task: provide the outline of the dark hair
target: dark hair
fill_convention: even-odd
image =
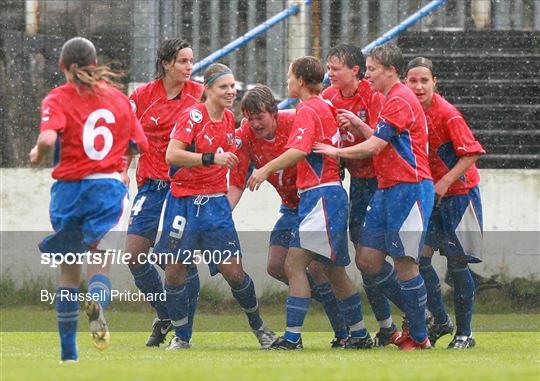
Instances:
[[[85,86],[92,90],[97,87],[101,87],[101,81],[118,88],[123,86],[117,82],[125,75],[122,73],[112,71],[108,66],[97,66],[97,56],[95,47],[91,41],[82,37],[76,37],[69,40],[63,45],[60,56],[60,62],[64,67],[67,73],[67,80],[78,86]]]
[[[278,111],[277,107],[277,103],[271,90],[268,86],[259,84],[258,84],[246,92],[241,101],[241,109],[244,114],[259,114],[263,112],[268,112],[274,116]]]
[[[433,68],[433,62],[430,60],[424,57],[417,57],[408,62],[408,63],[406,67],[405,76],[408,74],[409,70],[410,70],[417,67],[424,67],[428,69],[431,73],[432,77],[435,77],[436,75]]]
[[[349,44],[341,44],[337,46],[330,49],[326,58],[327,62],[330,58],[334,57],[338,59],[344,63],[347,67],[351,69],[355,66],[358,65],[360,69],[357,75],[358,80],[364,78],[364,73],[362,70],[365,64],[365,59],[361,49],[353,45]]]
[[[382,65],[388,68],[393,67],[396,69],[398,76],[400,76],[402,72],[404,64],[404,61],[401,49],[396,45],[392,43],[388,43],[374,48],[367,53],[367,57],[370,57],[376,60]]]
[[[166,39],[161,43],[157,53],[155,65],[155,79],[159,79],[165,76],[165,70],[163,67],[163,62],[170,62],[175,59],[179,51],[186,48],[191,48],[190,43],[182,39],[178,38],[173,38],[171,39]]]
[[[219,63],[214,63],[207,68],[204,73],[204,84],[208,86],[210,86],[216,79],[222,75],[228,74],[232,74],[232,72],[229,67],[223,64]]]
[[[322,82],[324,78],[325,71],[323,65],[317,58],[310,56],[305,56],[295,59],[291,64],[291,72],[299,79],[303,80],[306,85],[311,92],[319,94],[323,88]]]

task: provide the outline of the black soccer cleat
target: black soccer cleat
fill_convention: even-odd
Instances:
[[[381,328],[376,334],[373,340],[374,343],[374,347],[383,347],[391,344],[395,344],[402,333],[398,332],[396,327],[393,323],[390,328]]]
[[[152,332],[147,341],[145,346],[152,347],[158,347],[165,342],[167,334],[173,329],[173,327],[170,319],[165,319],[161,320],[156,318],[153,323],[152,328]]]
[[[447,317],[446,323],[440,324],[432,323],[428,328],[428,335],[431,345],[435,346],[437,340],[443,336],[448,334],[452,334],[454,330],[454,326],[450,318],[451,317]]]
[[[447,348],[448,349],[465,349],[472,348],[476,345],[475,339],[471,336],[465,336],[456,335],[453,339],[449,344]]]
[[[293,342],[286,339],[282,336],[283,337],[279,337],[270,345],[269,349],[272,350],[303,350],[302,340],[301,337],[297,343]]]
[[[349,337],[346,342],[344,348],[345,349],[369,349],[373,348],[374,344],[373,340],[372,339],[369,334],[367,336],[362,338],[356,337]]]
[[[343,349],[348,339],[349,338],[342,338],[334,337],[334,338],[331,342],[331,348],[334,349]]]

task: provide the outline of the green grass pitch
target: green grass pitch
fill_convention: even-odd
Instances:
[[[194,346],[191,350],[169,352],[162,349],[144,347],[148,329],[137,332],[115,332],[113,328],[111,348],[99,353],[91,344],[84,319],[80,319],[80,332],[78,338],[79,364],[59,364],[59,347],[57,333],[50,328],[54,326],[54,311],[29,308],[2,309],[1,358],[1,380],[93,380],[100,381],[115,380],[151,380],[155,381],[176,380],[312,380],[459,380],[540,380],[540,320],[538,314],[475,315],[475,335],[478,347],[465,351],[450,351],[445,348],[451,337],[444,337],[433,350],[402,353],[394,347],[365,351],[330,350],[329,344],[332,334],[327,332],[313,332],[320,326],[327,324],[323,315],[316,311],[308,316],[303,337],[305,350],[301,352],[281,352],[259,351],[255,337],[249,332],[230,332],[234,327],[245,330],[246,323],[241,315],[231,313],[215,315],[203,314],[197,318],[196,332],[193,338]],[[136,327],[148,326],[151,317],[149,313],[111,311],[108,316],[111,327],[120,327],[127,322]],[[13,332],[16,327],[15,320],[37,327],[45,322],[47,327],[39,332]],[[276,330],[282,330],[283,315],[279,313],[266,314],[266,321]],[[367,316],[367,324],[373,331],[375,324],[372,316]],[[211,328],[227,332],[207,332]]]

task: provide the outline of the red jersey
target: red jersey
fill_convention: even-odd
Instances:
[[[104,173],[115,173],[122,172],[126,165],[124,157],[130,143],[137,144],[143,152],[149,147],[141,127],[130,106],[127,96],[117,89],[104,83],[102,88],[95,88],[93,92],[86,88],[81,86],[78,93],[76,85],[69,82],[52,90],[42,101],[40,131],[53,130],[59,134],[57,142],[56,156],[57,163],[52,173],[53,178],[61,180],[80,180],[91,174]]]
[[[429,135],[429,162],[434,181],[437,182],[456,165],[460,157],[468,155],[484,154],[485,150],[475,138],[465,121],[461,113],[451,104],[438,94],[434,92],[430,108],[426,112]],[[466,172],[466,173],[450,186],[446,195],[459,195],[468,193],[469,189],[478,185],[480,180],[479,173],[474,163]]]
[[[184,112],[179,118],[176,126],[171,134],[171,138],[187,144],[186,150],[198,153],[212,153],[235,152],[234,142],[235,138],[235,118],[233,112],[226,109],[221,121],[217,122],[212,121],[204,104],[199,104]],[[176,197],[222,193],[226,193],[228,189],[227,182],[227,176],[228,168],[215,165],[204,166],[186,168],[171,166],[170,171],[172,194]]]
[[[335,108],[340,109],[345,109],[352,112],[364,122],[369,125],[375,130],[380,110],[384,101],[384,96],[379,92],[373,91],[368,81],[364,79],[360,81],[357,89],[353,96],[349,97],[344,97],[339,89],[333,87],[329,87],[323,91],[322,97],[332,102]],[[375,177],[375,173],[371,157],[366,159],[345,159],[345,165],[352,177],[357,178],[371,178]],[[349,147],[360,143],[366,140],[360,132],[340,129],[343,147]]]
[[[277,126],[275,136],[273,140],[268,140],[256,137],[246,119],[242,119],[241,126],[236,132],[236,153],[240,162],[231,172],[230,179],[230,184],[238,187],[242,189],[245,187],[249,166],[251,162],[256,168],[260,168],[283,153],[287,150],[286,146],[291,129],[294,121],[295,115],[295,111],[279,111],[277,117]],[[290,208],[297,208],[299,202],[298,191],[296,185],[296,175],[297,171],[296,165],[276,172],[267,179],[274,187],[279,194],[284,205]]]
[[[317,142],[338,146],[340,142],[340,135],[336,119],[335,109],[328,103],[318,96],[314,96],[302,102],[297,106],[295,117],[288,142],[285,148],[294,148],[306,152],[308,155],[297,164],[297,188],[301,190],[329,182],[340,181],[339,168],[339,163],[337,159],[324,155],[312,152],[313,145]]]
[[[137,168],[137,183],[139,187],[148,179],[167,180],[169,167],[164,159],[170,138],[170,134],[179,116],[182,112],[198,103],[204,89],[203,85],[193,81],[187,81],[178,97],[168,100],[162,79],[159,79],[148,83],[136,89],[132,94],[130,98],[131,103],[149,141],[149,150],[140,156]]]
[[[381,152],[374,157],[373,161],[379,188],[387,188],[402,182],[409,183],[418,183],[425,179],[431,179],[428,157],[428,139],[426,118],[421,105],[413,92],[406,86],[397,82],[388,92],[381,111],[374,136],[383,139],[389,143]]]

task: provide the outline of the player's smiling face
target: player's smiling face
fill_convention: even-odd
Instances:
[[[193,52],[191,48],[185,48],[180,50],[179,50],[175,58],[169,62],[163,62],[163,66],[165,70],[167,76],[176,81],[181,83],[185,83],[190,79],[192,72],[194,60],[193,56]]]
[[[366,69],[365,78],[369,81],[372,86],[373,90],[378,91],[384,93],[393,85],[394,73],[395,69],[386,67],[377,60],[371,57],[367,57],[366,62]]]
[[[235,85],[235,80],[233,74],[225,74],[215,80],[211,85],[206,87],[206,94],[209,101],[221,107],[226,108],[230,108],[233,104],[237,93]]]
[[[251,114],[245,113],[244,115],[246,118],[252,131],[253,131],[256,137],[262,139],[270,140],[274,138],[277,125],[276,117],[266,110],[257,114]]]
[[[409,70],[407,74],[406,80],[406,84],[415,94],[420,102],[424,107],[428,107],[431,103],[432,97],[435,90],[435,86],[437,81],[428,68],[422,66],[418,66]]]
[[[330,80],[332,86],[340,90],[346,90],[350,88],[354,90],[357,85],[358,78],[357,76],[360,69],[358,65],[356,65],[352,68],[348,67],[340,58],[333,56],[328,59],[326,67],[328,76]]]

